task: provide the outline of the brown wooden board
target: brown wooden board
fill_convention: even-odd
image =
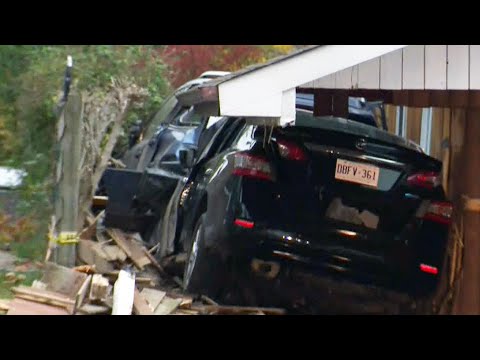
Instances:
[[[62,294],[72,299],[76,297],[77,293],[88,275],[78,272],[72,269],[49,262],[45,264],[45,271],[41,281],[47,285],[47,290]]]
[[[169,297],[165,297],[162,301],[157,307],[154,313],[154,315],[168,315],[175,311],[182,301],[182,299],[174,299]]]
[[[77,253],[79,260],[85,264],[91,265],[95,265],[96,272],[102,273],[106,273],[111,272],[115,270],[114,265],[109,262],[97,254],[97,253],[94,249],[96,242],[89,240],[84,240],[80,239],[78,244]]]
[[[141,270],[147,265],[152,263],[149,258],[145,253],[142,247],[133,240],[128,238],[120,230],[116,229],[109,229],[108,232],[117,245],[121,248],[137,267]]]
[[[145,299],[150,307],[150,308],[153,312],[158,306],[166,295],[166,292],[154,289],[148,288],[144,288],[141,292],[141,294]]]
[[[150,307],[146,300],[140,293],[136,287],[135,290],[134,295],[133,310],[136,315],[153,315],[153,311]]]
[[[91,285],[92,275],[88,275],[84,282],[77,293],[75,299],[75,304],[73,314],[74,312],[74,315],[78,308],[82,306],[89,289],[90,283]]]
[[[33,301],[22,299],[17,297],[9,303],[10,308],[7,315],[69,315],[68,311],[63,308],[44,304]]]

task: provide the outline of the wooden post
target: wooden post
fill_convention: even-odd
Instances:
[[[69,96],[63,112],[60,116],[58,128],[59,154],[57,166],[55,197],[55,214],[56,220],[55,233],[57,237],[57,241],[54,253],[54,260],[61,265],[71,267],[75,265],[75,253],[76,245],[75,241],[70,241],[62,243],[60,235],[67,233],[77,233],[81,224],[78,224],[78,216],[79,210],[78,205],[80,182],[80,171],[82,135],[82,99],[79,93],[72,92]]]
[[[475,211],[466,211],[462,208],[457,210],[463,212],[464,230],[464,240],[463,270],[460,280],[458,296],[456,300],[454,313],[458,314],[473,314],[477,315],[480,314],[480,273],[478,263],[480,256],[480,213]],[[464,149],[462,159],[461,173],[456,175],[463,180],[462,193],[470,198],[480,198],[480,180],[479,182],[480,168],[480,110],[476,109],[468,109],[466,112],[466,125]]]

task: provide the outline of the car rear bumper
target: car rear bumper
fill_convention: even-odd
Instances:
[[[330,264],[325,259],[301,249],[302,245],[291,243],[296,240],[290,234],[275,230],[240,229],[232,226],[229,232],[229,244],[234,260],[235,272],[249,281],[246,285],[254,287],[256,293],[267,304],[275,304],[279,306],[286,306],[293,305],[300,308],[307,308],[309,312],[334,313],[396,313],[405,312],[416,298],[422,298],[414,290],[410,291],[393,280],[389,281],[390,274],[386,273],[378,274],[378,277],[368,276],[362,272],[354,273]],[[290,235],[290,243],[286,241]]]

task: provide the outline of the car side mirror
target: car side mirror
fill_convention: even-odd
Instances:
[[[194,163],[195,155],[195,150],[193,149],[183,149],[185,150],[180,150],[179,155],[180,164],[181,164],[183,168],[189,168],[193,167]]]

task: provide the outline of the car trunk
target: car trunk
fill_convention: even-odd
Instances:
[[[313,127],[299,126],[276,130],[272,138],[274,146],[272,163],[275,175],[274,184],[248,180],[244,182],[243,193],[244,203],[257,203],[248,209],[249,214],[258,226],[278,228],[298,235],[306,253],[317,258],[318,262],[334,271],[359,275],[364,279],[372,280],[379,275],[387,282],[408,277],[418,259],[414,244],[422,225],[417,216],[422,204],[429,200],[443,198],[443,190],[411,187],[406,180],[409,176],[422,172],[440,172],[441,163],[416,150],[412,146],[398,138],[376,129],[365,131],[361,125],[343,126],[347,124],[327,118],[320,126]]]

